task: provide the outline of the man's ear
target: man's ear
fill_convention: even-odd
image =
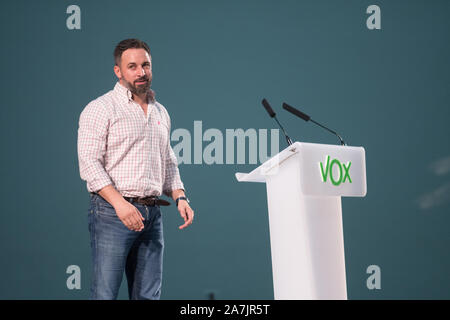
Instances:
[[[122,77],[121,71],[119,67],[116,65],[114,67],[114,72],[118,78],[120,80]]]

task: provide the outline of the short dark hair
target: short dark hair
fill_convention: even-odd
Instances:
[[[114,51],[114,55],[115,65],[120,66],[121,57],[124,51],[128,49],[133,48],[139,49],[140,48],[145,49],[148,53],[150,56],[150,49],[148,45],[145,42],[138,39],[125,39],[118,43]]]

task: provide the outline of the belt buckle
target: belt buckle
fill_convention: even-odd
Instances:
[[[155,206],[156,203],[158,198],[155,196],[148,196],[144,197],[140,197],[139,199],[140,199],[142,204],[150,206]]]
[[[135,203],[136,202],[140,204],[145,204],[145,199],[144,201],[145,197],[136,197]]]
[[[156,206],[158,201],[158,197],[156,196],[151,196],[150,198],[151,204],[152,202],[151,206]]]

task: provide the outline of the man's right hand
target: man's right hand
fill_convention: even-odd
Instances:
[[[145,220],[139,210],[132,204],[125,200],[119,204],[115,207],[114,207],[117,215],[124,225],[129,229],[135,231],[141,231],[144,227],[143,220]]]
[[[122,222],[128,229],[136,231],[141,231],[144,227],[142,220],[145,220],[137,208],[123,198],[123,197],[112,185],[108,185],[100,190],[98,193],[108,202],[113,206],[115,210],[117,215]]]

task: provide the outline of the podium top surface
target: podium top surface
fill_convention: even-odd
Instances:
[[[292,175],[292,179],[300,179],[301,188],[301,192],[306,195],[315,196],[365,196],[367,191],[366,180],[365,151],[363,147],[344,146],[296,142],[259,166],[249,173],[236,173],[235,176],[239,182],[266,182],[268,177],[272,175],[277,174],[278,170],[287,170],[283,163],[294,157],[300,168],[300,177]]]

